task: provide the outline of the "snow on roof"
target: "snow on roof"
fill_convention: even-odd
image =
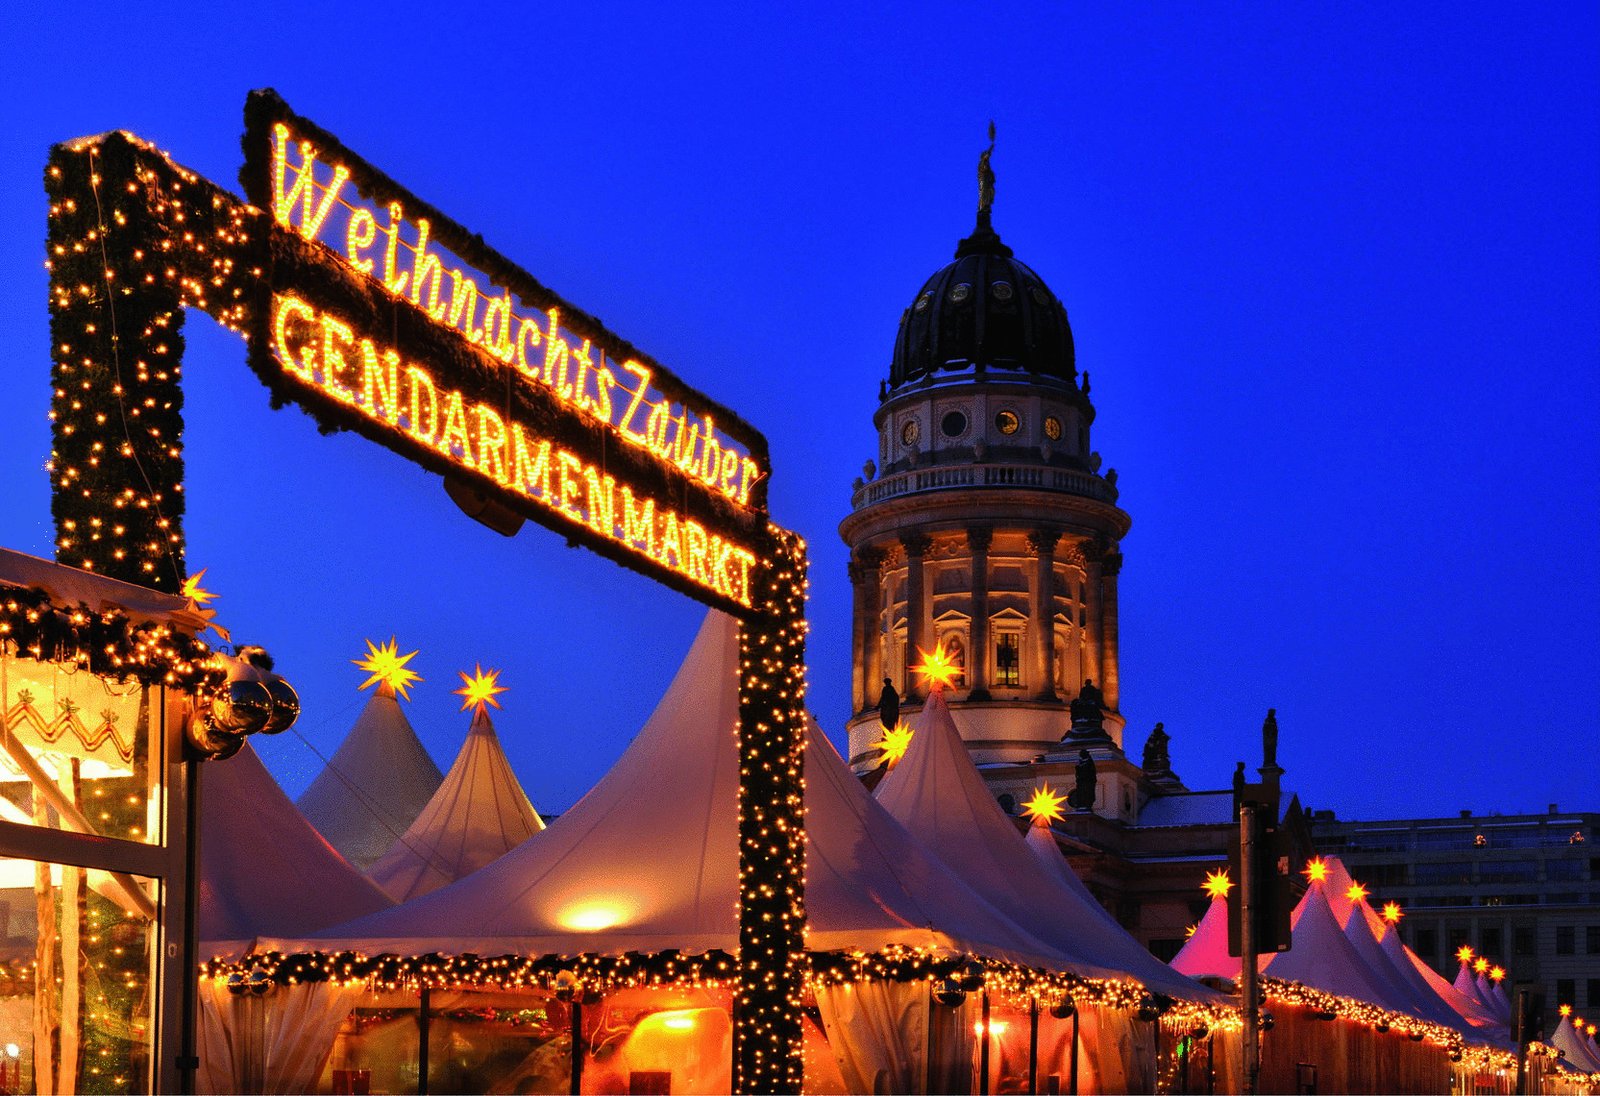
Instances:
[[[1234,820],[1232,791],[1228,790],[1162,795],[1149,800],[1140,811],[1136,824],[1140,828],[1184,826],[1214,824],[1231,824]]]
[[[63,606],[83,605],[92,611],[101,613],[115,609],[123,612],[136,623],[152,622],[166,624],[194,633],[204,629],[207,621],[186,610],[188,602],[186,598],[114,579],[5,548],[0,548],[0,585],[42,589],[54,603]]]

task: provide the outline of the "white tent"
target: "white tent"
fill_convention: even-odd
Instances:
[[[1340,927],[1327,898],[1324,882],[1313,881],[1292,916],[1292,949],[1272,955],[1261,967],[1264,974],[1287,981],[1296,981],[1335,995],[1382,1005],[1387,995]]]
[[[1573,1024],[1570,1016],[1562,1016],[1555,1031],[1549,1040],[1549,1044],[1564,1053],[1566,1063],[1574,1070],[1585,1073],[1600,1073],[1600,1061],[1591,1052],[1592,1042],[1579,1034]]]
[[[1175,970],[1192,978],[1212,977],[1237,982],[1241,974],[1241,963],[1239,957],[1229,955],[1227,902],[1224,897],[1214,896],[1194,931],[1170,963]]]
[[[1380,934],[1389,935],[1390,928],[1370,908],[1363,899],[1352,901],[1352,912],[1344,926],[1344,931],[1375,985],[1382,991],[1383,997],[1375,1003],[1395,1011],[1405,1012],[1423,1019],[1461,1029],[1467,1025],[1431,993],[1424,996],[1393,962],[1374,931],[1373,924],[1380,925]]]
[[[1071,871],[1046,830],[1032,850],[978,773],[956,727],[941,689],[934,690],[921,710],[908,751],[878,785],[874,794],[879,804],[1011,919],[1070,959],[1073,971],[1100,977],[1119,977],[1140,983],[1153,991],[1194,1001],[1220,1002],[1223,996],[1179,974],[1153,956],[1115,923]]]
[[[334,850],[293,805],[248,743],[233,758],[201,764],[201,867],[199,887],[199,936],[210,956],[235,951],[260,936],[300,935],[390,906],[392,900]]]
[[[366,871],[409,827],[439,788],[443,778],[405,717],[391,684],[380,683],[334,756],[296,802],[300,810],[319,832],[355,866]]]
[[[737,626],[731,617],[712,612],[654,715],[604,779],[539,835],[468,878],[395,908],[299,940],[273,942],[286,952],[350,948],[411,954],[436,951],[526,955],[737,950]],[[1040,966],[1061,966],[1060,957],[993,909],[873,802],[813,722],[806,749],[808,947],[815,951],[854,950],[873,952],[895,945],[948,949]]]
[[[479,705],[472,718],[469,731],[454,764],[429,802],[402,836],[370,868],[367,875],[398,903],[418,897],[481,869],[545,827],[519,783],[501,747],[486,706]]]

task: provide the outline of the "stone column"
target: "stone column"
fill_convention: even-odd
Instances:
[[[1114,712],[1119,711],[1119,657],[1117,581],[1123,559],[1119,551],[1114,551],[1104,559],[1102,574],[1101,674],[1104,680],[1096,682],[1101,688],[1107,709]]]
[[[928,600],[925,594],[924,554],[931,545],[931,539],[924,534],[908,533],[900,537],[907,559],[907,643],[905,660],[907,669],[903,698],[920,698],[915,675],[910,672],[910,667],[915,664],[918,650],[929,648]]]
[[[1086,655],[1085,678],[1093,680],[1098,688],[1102,680],[1103,605],[1102,588],[1103,563],[1106,553],[1106,544],[1098,539],[1083,541],[1080,546],[1085,562],[1087,613],[1087,633],[1084,638]]]
[[[1036,558],[1036,571],[1030,628],[1033,651],[1032,665],[1036,676],[1034,694],[1040,700],[1057,700],[1053,671],[1055,627],[1054,622],[1054,553],[1062,532],[1056,529],[1042,528],[1029,534],[1028,543]]]
[[[969,688],[968,700],[990,700],[989,687],[991,683],[991,654],[989,646],[988,554],[994,532],[989,526],[968,528],[967,539],[970,554],[971,576],[971,620],[967,671]]]
[[[855,698],[855,710],[859,713],[877,706],[882,686],[882,626],[883,608],[881,566],[884,556],[882,549],[864,548],[857,551],[852,566],[853,580],[859,580],[856,589],[856,618],[853,632],[857,646],[856,665],[860,682],[859,693]]]

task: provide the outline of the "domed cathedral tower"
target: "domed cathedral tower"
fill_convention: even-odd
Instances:
[[[962,667],[963,677],[946,696],[977,763],[1016,762],[1079,748],[1081,735],[1062,743],[1072,725],[1068,702],[1100,695],[1102,720],[1085,717],[1083,730],[1099,753],[1121,755],[1123,724],[1119,702],[1117,580],[1130,519],[1118,506],[1114,470],[1102,473],[1090,440],[1094,415],[1087,372],[1079,379],[1067,311],[1045,282],[1004,244],[991,225],[993,182],[986,150],[979,163],[980,199],[975,231],[959,243],[952,261],[927,279],[904,311],[877,411],[878,460],[868,462],[839,531],[849,548],[854,604],[851,763],[860,772],[877,765],[882,734],[878,708],[886,677],[900,694],[902,713],[918,710],[924,695],[910,667],[941,643]]]

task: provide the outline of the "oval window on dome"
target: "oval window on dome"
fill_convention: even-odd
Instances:
[[[1044,424],[1044,431],[1046,435],[1050,440],[1055,441],[1060,439],[1062,435],[1062,425],[1059,419],[1053,416],[1045,417]]]
[[[1041,306],[1045,306],[1049,303],[1047,295],[1043,289],[1037,285],[1030,288],[1030,294],[1036,304]]]
[[[1007,301],[1011,299],[1013,295],[1013,288],[1010,283],[1002,281],[997,281],[991,285],[991,292],[995,299],[999,301]]]
[[[958,438],[967,431],[967,416],[959,410],[953,410],[946,413],[941,420],[941,429],[945,436],[952,438]]]
[[[1004,435],[1011,435],[1016,433],[1020,427],[1020,420],[1015,412],[1008,410],[1002,410],[997,415],[995,420],[997,429]]]
[[[949,290],[949,299],[955,303],[961,303],[969,298],[971,291],[971,285],[968,283],[958,283]]]
[[[933,295],[931,290],[923,293],[919,296],[914,305],[914,309],[919,312],[925,311],[928,307],[931,301]]]
[[[915,444],[919,434],[918,423],[913,419],[905,422],[901,431],[901,435],[902,443],[907,446]]]

